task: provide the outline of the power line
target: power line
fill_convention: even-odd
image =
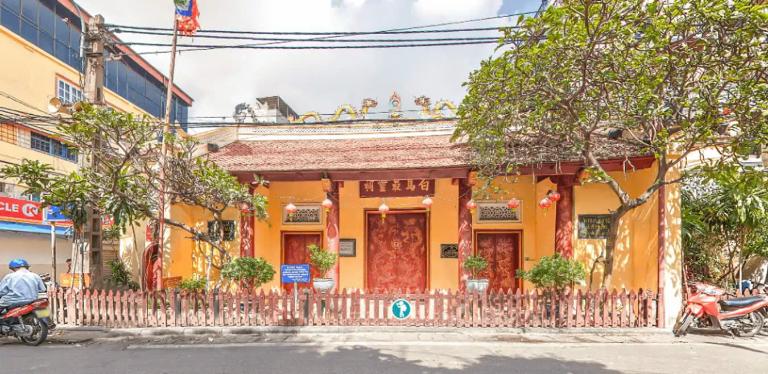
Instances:
[[[455,46],[466,45],[489,44],[496,44],[500,41],[496,40],[458,42],[432,43],[394,44],[360,45],[304,46],[281,46],[259,45],[245,44],[247,45],[208,45],[186,44],[179,44],[176,46],[181,47],[178,52],[203,50],[224,49],[270,49],[293,50],[303,50],[308,49],[312,50],[319,49],[376,49],[399,48],[427,47],[440,46]],[[114,43],[129,46],[143,46],[170,47],[172,44],[162,43],[130,42],[132,43]],[[161,50],[147,53],[163,53]]]
[[[392,33],[413,30],[446,26],[478,22],[520,16],[532,15],[537,14],[537,10],[486,17],[425,25],[376,31],[352,32],[305,32],[301,33],[293,32],[267,32],[240,30],[198,30],[197,33],[231,33],[254,34],[287,35],[362,35],[388,33]],[[136,26],[113,24],[106,24],[105,26],[112,29],[154,30],[155,31],[167,31],[172,32],[173,28],[164,28],[140,26]]]
[[[466,28],[462,29],[415,30],[387,31],[388,30],[365,32],[347,32],[343,31],[331,32],[293,32],[243,31],[221,30],[198,30],[192,38],[205,38],[213,36],[207,34],[226,34],[249,35],[283,35],[306,36],[358,36],[388,34],[414,34],[437,33],[479,32],[482,31],[498,31],[502,26],[498,27]],[[172,29],[163,28],[145,27],[120,26],[110,30],[114,33],[125,33],[155,35],[172,36]],[[503,26],[505,28],[517,28],[517,26]],[[314,39],[304,39],[308,41]]]
[[[194,38],[201,38],[225,40],[243,40],[266,41],[302,42],[316,42],[345,43],[360,42],[364,43],[383,42],[436,42],[459,41],[477,41],[481,40],[485,41],[494,40],[499,40],[498,36],[477,37],[443,38],[420,38],[398,39],[325,39],[287,38],[236,36],[210,35],[198,35]],[[164,32],[160,33],[152,32],[135,32],[136,34],[147,35],[155,35],[170,36],[172,35]]]

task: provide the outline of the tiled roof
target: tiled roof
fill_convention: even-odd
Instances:
[[[418,136],[357,139],[313,139],[238,141],[221,148],[218,152],[210,154],[210,158],[220,166],[232,172],[243,171],[271,172],[280,171],[368,170],[465,167],[469,165],[469,156],[465,145],[450,143],[450,135]]]

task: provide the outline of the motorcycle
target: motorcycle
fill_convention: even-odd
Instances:
[[[37,300],[25,305],[13,307],[1,312],[0,313],[0,336],[10,336],[18,338],[24,343],[28,345],[35,346],[39,345],[47,339],[49,329],[48,318],[50,317],[49,302],[46,298]]]
[[[690,327],[725,331],[743,337],[751,337],[758,333],[763,326],[765,320],[762,312],[768,305],[768,295],[764,295],[726,299],[722,298],[726,291],[717,287],[702,283],[693,283],[694,290],[688,298],[686,306],[679,316],[673,328],[674,335],[679,337],[685,335]]]

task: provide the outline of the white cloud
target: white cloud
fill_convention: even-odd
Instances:
[[[257,96],[280,95],[298,112],[313,110],[331,113],[339,104],[350,103],[357,106],[364,97],[373,97],[379,101],[379,110],[384,110],[389,96],[396,89],[402,97],[404,106],[414,109],[413,98],[424,93],[435,100],[442,98],[460,101],[465,93],[461,85],[473,69],[493,52],[493,45],[367,50],[223,50],[182,53],[177,60],[176,82],[195,99],[191,116],[230,115],[235,104],[245,101],[252,103]],[[228,0],[224,1],[200,0],[201,24],[206,29],[231,29],[273,31],[345,31],[378,30],[497,15],[502,0],[271,0]],[[109,23],[165,27],[170,26],[173,10],[171,1],[135,0],[129,3],[103,0],[80,0],[79,4],[92,14],[101,13]],[[169,54],[146,55],[147,59],[163,72],[167,71]],[[170,39],[124,34],[120,37],[127,41],[151,41],[167,43]],[[498,25],[505,21],[466,24],[462,26],[481,26]],[[537,9],[539,0],[520,0],[530,4],[524,9]],[[210,44],[220,41],[198,38],[194,42]],[[158,49],[147,46],[139,51]],[[497,35],[491,32],[476,35]]]

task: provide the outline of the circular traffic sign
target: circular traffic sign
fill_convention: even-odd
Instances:
[[[407,300],[403,299],[396,299],[392,304],[390,310],[395,319],[401,320],[407,318],[411,315],[412,311],[412,307],[411,303]]]

